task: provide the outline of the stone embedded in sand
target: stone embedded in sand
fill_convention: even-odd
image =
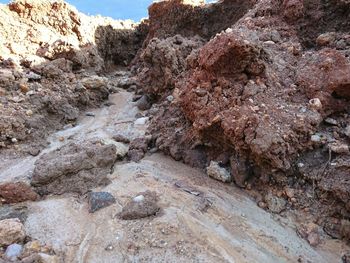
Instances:
[[[111,205],[115,203],[116,201],[116,199],[110,193],[106,192],[90,192],[88,196],[89,212],[92,213],[96,212],[96,211]]]
[[[3,201],[1,202],[6,203],[17,203],[27,201],[36,201],[38,198],[38,194],[34,192],[30,186],[23,182],[17,182],[15,183],[6,183],[0,184],[0,197]]]
[[[8,246],[5,252],[5,258],[6,258],[11,261],[16,261],[19,256],[21,255],[23,248],[23,246],[18,244],[10,244],[12,245]]]
[[[150,101],[150,100],[149,96],[145,95],[143,95],[136,103],[136,107],[137,105],[138,109],[143,111],[146,110],[150,109],[152,105]]]
[[[111,171],[113,165],[117,158],[116,147],[113,145],[102,145],[97,142],[89,141],[81,143],[70,143],[54,151],[44,154],[36,161],[31,184],[42,194],[61,194],[67,192],[72,192],[83,193],[93,187],[101,185],[106,185],[110,180],[106,177]]]
[[[121,219],[126,220],[140,219],[143,218],[155,215],[160,209],[160,208],[157,203],[158,199],[157,195],[155,192],[147,191],[146,192],[140,193],[134,198],[125,205],[119,215]],[[143,198],[140,197],[143,196]]]
[[[284,210],[287,203],[285,199],[276,196],[271,193],[268,193],[265,197],[265,201],[267,204],[269,210],[274,213],[279,213],[283,211]]]
[[[101,142],[102,144],[107,145],[114,145],[116,148],[116,152],[117,156],[119,159],[123,159],[128,153],[129,149],[129,146],[124,143],[119,142],[111,139],[102,139]]]
[[[231,182],[232,178],[230,172],[224,168],[220,166],[217,162],[211,161],[209,167],[207,167],[207,174],[208,176],[225,183]]]
[[[17,219],[9,219],[1,220],[0,223],[0,246],[5,246],[18,242],[22,242],[26,236],[24,227],[20,220],[16,218]]]

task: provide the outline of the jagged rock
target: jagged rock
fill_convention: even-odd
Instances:
[[[17,242],[22,242],[26,236],[25,230],[23,225],[20,221],[19,219],[5,219],[0,221],[0,246],[7,246]]]
[[[80,144],[70,143],[52,152],[42,155],[39,160],[36,161],[31,184],[35,187],[38,192],[42,194],[61,194],[67,192],[74,192],[83,193],[93,187],[100,185],[104,185],[108,183],[107,174],[109,174],[113,165],[117,158],[116,147],[113,145],[102,145],[97,142],[88,141]]]
[[[110,193],[106,192],[90,192],[88,196],[89,212],[92,213],[96,212],[96,211],[116,203],[116,199]]]
[[[225,183],[231,182],[232,179],[231,176],[230,172],[226,169],[220,166],[217,162],[212,161],[211,160],[209,168],[208,166],[206,170],[208,176]]]

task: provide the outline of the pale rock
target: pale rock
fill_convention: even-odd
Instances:
[[[39,262],[44,263],[59,263],[59,258],[57,256],[53,255],[49,255],[42,253],[37,254],[39,255]]]
[[[21,255],[23,248],[23,246],[18,244],[10,244],[12,245],[8,246],[5,252],[5,258],[6,258],[11,261],[16,261],[19,256]]]
[[[138,195],[140,196],[137,196],[134,198],[133,199],[134,202],[141,202],[145,200],[143,199],[145,199],[143,195]]]
[[[105,139],[101,140],[101,143],[105,145],[115,145],[116,147],[116,153],[118,158],[124,158],[127,154],[129,150],[129,146],[127,144],[115,141],[116,140],[108,139]]]
[[[208,166],[207,169],[207,174],[208,176],[220,181],[227,183],[232,181],[232,178],[230,172],[226,169],[220,166],[217,162],[211,160],[209,168]]]
[[[106,87],[108,79],[104,77],[94,76],[90,76],[92,77],[87,77],[81,80],[81,84],[82,83],[84,87],[91,89],[97,89],[102,87]]]
[[[41,79],[41,75],[37,74],[33,72],[30,72],[24,76],[30,80],[39,80]]]
[[[5,219],[0,221],[0,246],[5,246],[18,242],[22,242],[26,236],[25,230],[23,225],[18,218],[14,218],[12,219]]]
[[[333,152],[339,154],[348,154],[350,152],[349,150],[349,146],[347,144],[339,142],[335,142],[330,144],[329,145],[329,149]]]
[[[136,125],[145,125],[149,119],[148,117],[141,117],[143,118],[139,118],[133,123]]]
[[[265,197],[265,202],[266,202],[268,207],[271,212],[275,213],[279,213],[283,211],[284,210],[287,203],[286,200],[280,197],[276,196],[271,193],[268,193]]]

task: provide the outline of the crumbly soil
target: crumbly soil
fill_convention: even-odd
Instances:
[[[172,0],[153,3],[149,8],[149,18],[139,23],[86,16],[62,1],[17,0],[8,5],[0,5],[0,33],[0,219],[17,218],[25,225],[26,237],[22,244],[25,248],[18,262],[34,262],[41,257],[49,257],[55,262],[339,262],[346,262],[350,237],[350,107],[350,2],[342,0],[254,0],[250,1],[226,0],[207,5],[201,0]],[[91,192],[104,192],[110,201],[97,210],[89,208]],[[226,184],[207,177],[206,168],[212,163],[211,175],[218,169],[227,177]],[[0,248],[0,263],[5,257],[7,245]]]

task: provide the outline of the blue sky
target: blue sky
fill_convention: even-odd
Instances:
[[[108,16],[117,19],[132,19],[138,22],[142,17],[148,17],[147,8],[152,2],[152,0],[90,0],[65,0],[69,3],[73,5],[80,11],[86,14],[95,15],[99,14],[103,16]],[[0,0],[0,3],[8,3],[9,1],[4,0]]]

